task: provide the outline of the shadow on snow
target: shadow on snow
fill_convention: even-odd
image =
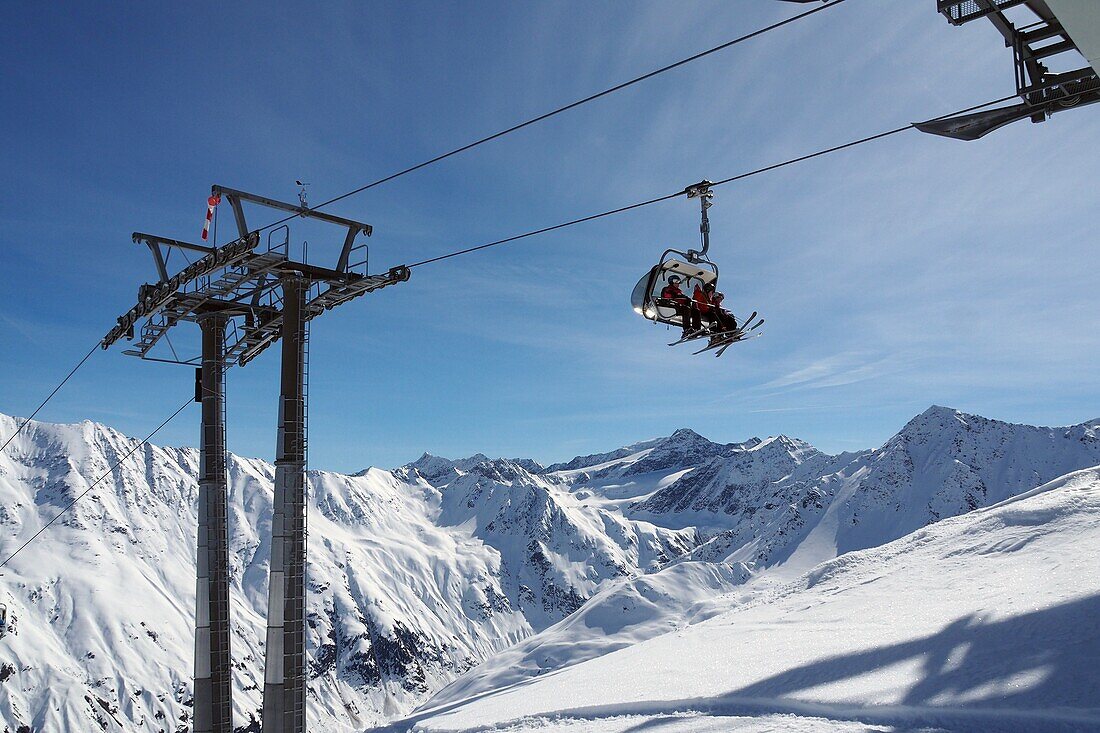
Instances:
[[[755,716],[771,714],[791,714],[898,727],[901,731],[917,725],[967,733],[1028,730],[1037,733],[1100,731],[1100,594],[1036,611],[993,621],[976,614],[960,617],[933,635],[825,659],[787,670],[744,687],[713,697],[558,709],[540,716],[566,720],[693,712],[724,716]],[[881,672],[897,664],[916,661],[920,666],[919,679],[895,705],[871,705],[811,702],[793,697],[814,688]],[[410,730],[417,722],[460,708],[468,704],[563,672],[559,671],[412,716],[376,731],[396,733]],[[657,730],[676,721],[666,718],[640,722],[626,730],[634,733]],[[455,729],[473,732],[497,729],[505,720],[489,725]]]

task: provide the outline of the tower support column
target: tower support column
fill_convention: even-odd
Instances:
[[[224,363],[226,320],[224,316],[210,313],[199,321],[202,337],[202,357],[197,399],[202,402],[198,507],[196,613],[193,727],[195,733],[232,733],[232,673],[230,647],[228,549],[228,496],[224,412]]]
[[[269,596],[262,722],[263,733],[305,733],[305,626],[306,501],[305,478],[306,454],[306,402],[305,381],[306,327],[304,305],[309,282],[294,273],[282,277],[283,302],[281,379],[269,580]]]

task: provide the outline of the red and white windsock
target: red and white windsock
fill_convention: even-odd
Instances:
[[[208,205],[204,225],[202,231],[201,239],[205,242],[208,238],[209,232],[215,209],[220,204],[220,196],[212,195],[208,199]]]

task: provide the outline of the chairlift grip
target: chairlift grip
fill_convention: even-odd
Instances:
[[[706,258],[709,250],[709,244],[710,226],[707,211],[713,204],[712,200],[714,195],[711,189],[712,183],[705,179],[688,187],[684,190],[689,199],[697,196],[700,200],[701,216],[700,230],[703,244],[702,251],[688,250],[687,255],[690,262],[695,263]]]

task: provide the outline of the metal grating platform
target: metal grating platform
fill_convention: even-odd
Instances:
[[[942,14],[954,25],[961,25],[973,20],[984,17],[997,11],[1023,4],[1026,0],[937,0],[937,9]]]

